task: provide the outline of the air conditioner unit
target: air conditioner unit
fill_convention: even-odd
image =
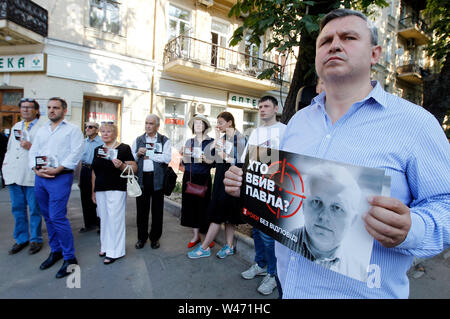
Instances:
[[[207,103],[199,102],[193,102],[192,105],[193,114],[201,114],[205,116],[209,116],[211,113],[211,105]]]
[[[212,0],[197,0],[197,2],[206,6],[207,7],[209,7],[213,5],[214,3],[214,1]]]

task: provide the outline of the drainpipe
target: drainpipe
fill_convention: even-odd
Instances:
[[[155,0],[154,9],[154,17],[153,36],[152,55],[152,61],[155,61],[155,42],[156,36],[156,18],[157,14],[156,13],[158,0]],[[151,96],[150,113],[154,112],[153,111],[153,100],[154,90],[154,86],[155,68],[156,68],[155,66],[152,74],[151,87]]]

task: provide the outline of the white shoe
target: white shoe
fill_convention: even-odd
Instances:
[[[256,263],[253,265],[247,270],[241,273],[241,276],[245,279],[252,279],[256,277],[254,276],[266,276],[267,274],[267,270],[266,272],[267,267],[262,268]]]
[[[277,286],[276,279],[275,281],[275,276],[272,276],[268,274],[262,279],[261,283],[257,289],[258,292],[264,295],[270,295]]]

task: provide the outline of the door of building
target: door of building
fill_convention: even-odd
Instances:
[[[23,89],[9,89],[7,90],[0,90],[0,125],[1,125],[0,129],[5,132],[9,134],[11,129],[14,124],[21,120],[19,107],[18,106],[20,99],[23,98]]]

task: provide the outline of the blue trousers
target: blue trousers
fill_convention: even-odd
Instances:
[[[36,175],[35,184],[35,195],[40,207],[42,215],[46,222],[51,252],[62,252],[64,260],[75,259],[74,241],[71,226],[67,217],[67,205],[71,190],[73,179],[73,174],[69,173],[59,175],[52,179],[42,178]]]
[[[255,248],[255,261],[260,267],[264,267],[267,265],[267,273],[273,276],[277,275],[276,262],[277,264],[274,247],[274,239],[271,237],[265,234],[261,231],[253,227],[252,232]]]
[[[42,243],[42,231],[41,233],[42,219],[41,214],[35,195],[34,187],[24,186],[14,184],[8,185],[12,209],[12,213],[15,219],[14,238],[17,244],[22,244],[29,241],[31,242]],[[28,218],[27,205],[29,210],[29,221]]]

